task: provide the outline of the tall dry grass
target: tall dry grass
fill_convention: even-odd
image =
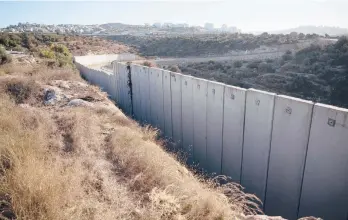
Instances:
[[[163,150],[155,141],[156,132],[146,129],[141,129],[130,126],[128,127],[118,127],[114,133],[110,138],[108,146],[108,157],[112,160],[119,175],[123,176],[130,189],[138,195],[138,199],[145,204],[149,204],[150,209],[154,215],[152,219],[241,219],[243,213],[251,213],[260,212],[258,205],[259,200],[255,197],[244,193],[239,185],[231,183],[223,185],[219,184],[219,178],[212,180],[207,180],[193,174],[189,171],[172,156]]]
[[[116,178],[109,177],[109,173],[103,173],[104,170],[111,170],[111,166],[106,161],[93,154],[100,143],[88,137],[89,142],[84,145],[77,141],[88,141],[80,140],[88,136],[87,132],[81,137],[78,133],[97,126],[95,118],[88,117],[91,112],[79,109],[73,109],[61,115],[59,119],[61,123],[71,124],[62,128],[48,115],[40,111],[19,108],[8,96],[1,96],[0,103],[0,144],[1,168],[0,195],[7,195],[11,198],[11,202],[15,213],[19,219],[50,219],[54,220],[69,219],[134,219],[133,211],[138,209],[126,187],[118,183]],[[64,147],[64,134],[69,131],[76,132],[71,134],[71,140],[77,144],[74,152],[65,152]],[[93,147],[92,151],[86,147]],[[90,120],[85,122],[80,120]]]
[[[33,70],[13,73],[0,78],[0,130],[0,197],[8,196],[18,219],[48,219],[52,220],[73,219],[120,219],[138,220],[181,219],[244,219],[243,214],[257,211],[256,204],[250,201],[253,197],[244,193],[237,184],[218,185],[219,181],[207,180],[192,173],[172,155],[168,154],[156,137],[156,131],[148,127],[140,127],[137,123],[126,117],[115,107],[96,102],[90,107],[44,106],[39,104],[40,98],[30,102],[32,97],[42,97],[42,86],[55,79],[66,80],[82,80],[72,70],[41,68]],[[24,89],[25,95],[23,101],[17,102],[20,93],[13,93],[8,89],[9,85]],[[84,92],[93,92],[97,100],[106,101],[106,95],[89,86]],[[23,102],[27,104],[23,106],[17,105]]]

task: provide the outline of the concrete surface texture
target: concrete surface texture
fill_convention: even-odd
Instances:
[[[304,166],[307,149],[310,125],[312,116],[313,102],[306,101],[285,96],[276,96],[273,120],[273,127],[267,184],[265,207],[266,212],[272,215],[278,215],[281,213],[284,218],[295,219],[299,203],[300,193]]]
[[[206,167],[207,165],[207,171],[211,173],[216,173],[217,175],[221,174],[222,147],[223,111],[224,84],[215,82],[208,81],[207,102],[207,114],[206,118],[207,124],[207,162]]]
[[[176,149],[186,151],[188,164],[195,163],[208,173],[228,175],[234,181],[242,184],[246,191],[257,195],[264,204],[264,211],[270,215],[279,215],[289,219],[296,219],[303,216],[316,216],[324,219],[347,220],[348,205],[348,110],[267,92],[251,89],[244,89],[159,69],[135,65],[128,66],[123,62],[113,61],[113,73],[96,69],[84,63],[94,60],[90,58],[75,58],[76,65],[85,79],[98,85],[114,99],[118,107],[142,124],[149,124],[160,129],[164,138],[168,138]],[[129,81],[129,70],[132,84]]]
[[[207,167],[206,161],[207,151],[206,146],[207,148],[207,135],[206,137],[207,131],[207,123],[206,119],[207,115],[207,103],[208,81],[204,79],[193,78],[193,83],[193,116],[194,138],[193,143],[194,149],[193,156],[194,162],[203,168]]]
[[[230,177],[234,181],[240,183],[242,160],[243,145],[244,127],[245,108],[246,92],[247,90],[240,88],[226,85],[224,93],[224,105],[223,128],[223,143],[222,166],[222,173]]]
[[[193,124],[193,77],[185,75],[184,74],[181,78],[182,98],[182,139],[183,149],[186,153],[187,154],[187,158],[186,158],[188,163],[191,164],[193,163],[193,129],[194,131]]]
[[[245,188],[246,191],[250,193],[254,193],[264,202],[265,193],[267,178],[269,156],[271,140],[273,115],[275,94],[251,89],[247,91],[246,100],[245,125],[244,130],[244,140],[242,164],[242,172],[241,183]]]

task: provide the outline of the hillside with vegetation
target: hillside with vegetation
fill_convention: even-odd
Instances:
[[[17,219],[39,220],[92,219],[148,220],[173,219],[207,220],[216,219],[236,219],[255,220],[261,218],[249,214],[260,213],[258,198],[243,192],[242,187],[235,183],[219,184],[226,181],[224,177],[209,179],[182,164],[178,155],[165,151],[165,142],[158,137],[156,130],[148,126],[142,127],[131,119],[126,117],[108,98],[106,94],[95,86],[89,84],[81,78],[72,61],[72,53],[62,41],[45,43],[39,42],[37,48],[32,40],[15,41],[12,37],[9,43],[5,42],[6,49],[12,49],[20,45],[26,53],[32,53],[31,57],[9,55],[1,46],[0,86],[0,219],[8,220]]]
[[[136,48],[139,53],[144,56],[178,57],[217,55],[222,55],[232,51],[238,51],[253,50],[261,47],[262,46],[271,46],[276,47],[280,45],[291,45],[303,42],[304,41],[311,41],[320,37],[315,34],[306,34],[308,35],[294,33],[285,35],[281,34],[271,34],[265,33],[258,35],[240,33],[230,34],[224,33],[226,34],[206,34],[177,36],[142,36],[120,35],[106,37],[117,42],[121,42]]]
[[[247,61],[238,61],[218,62],[212,61],[200,63],[182,64],[178,66],[165,66],[165,68],[175,71],[181,71],[182,73],[217,81],[245,88],[254,88],[288,95],[314,101],[348,108],[348,41],[347,37],[342,37],[334,44],[323,47],[316,45],[311,46],[295,53],[288,51],[279,59],[274,59]]]
[[[27,52],[31,54],[36,55],[40,53],[42,49],[44,49],[54,44],[60,44],[66,46],[70,51],[74,55],[101,54],[121,53],[130,52],[135,52],[132,48],[126,46],[120,43],[117,43],[103,39],[94,37],[79,36],[69,35],[47,34],[33,33],[0,33],[0,44],[8,50],[16,51],[21,52]]]

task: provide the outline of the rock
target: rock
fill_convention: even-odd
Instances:
[[[53,105],[57,102],[57,98],[55,90],[51,89],[45,89],[44,102],[45,105]]]
[[[81,99],[74,99],[70,101],[67,105],[67,106],[76,107],[80,106],[91,107],[92,105],[92,103],[85,101]]]
[[[60,80],[56,80],[55,82],[60,88],[69,89],[70,89],[70,87],[67,81]]]

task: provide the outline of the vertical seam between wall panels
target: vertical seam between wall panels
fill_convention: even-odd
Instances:
[[[151,88],[150,84],[151,86],[150,75],[150,68],[144,68],[147,70],[148,80],[148,95],[149,99],[148,101],[149,105],[148,112],[149,117],[148,120],[148,124],[151,124],[152,120],[151,107],[152,106],[151,103]]]
[[[246,103],[247,99],[247,90],[245,90],[244,101],[244,118],[243,125],[243,129],[242,148],[241,157],[240,174],[240,183],[242,186],[242,182],[243,166],[244,150],[245,134],[245,125],[246,117],[247,105],[246,107],[247,101]]]
[[[162,113],[163,121],[163,134],[166,139],[166,120],[164,106],[164,86],[163,84],[164,80],[163,78],[164,70],[161,71],[162,75],[162,105],[163,115]]]
[[[171,81],[171,72],[168,72],[169,76],[169,92],[170,96],[169,94],[170,100],[170,117],[171,125],[170,123],[171,127],[171,133],[169,137],[170,140],[170,142],[172,138],[173,140],[173,125],[172,110],[173,107],[172,102],[172,96]]]
[[[192,84],[192,103],[193,107],[192,108],[193,116],[192,120],[193,124],[193,140],[192,144],[193,142],[192,147],[193,151],[192,156],[193,159],[192,160],[194,165],[195,159],[194,155],[195,143],[195,113],[194,115],[195,111],[195,105],[194,105],[195,103],[194,102],[195,98],[194,93],[195,89],[194,91],[194,87]],[[195,82],[197,83],[196,79]]]
[[[182,120],[182,108],[183,110],[182,105],[182,76],[180,76],[180,97],[181,101],[180,99],[181,104],[180,113],[181,117],[180,124],[180,147],[181,149],[179,150],[183,150],[184,149],[183,144],[183,127],[182,123],[183,125]]]
[[[303,184],[304,180],[305,170],[307,158],[310,137],[312,124],[314,115],[314,111],[315,103],[313,103],[312,108],[312,112],[310,120],[309,132],[308,134],[307,143],[305,151],[305,156],[303,165],[302,176],[300,188],[300,194],[298,200],[297,212],[296,215],[298,219],[300,208],[300,206],[302,195]],[[347,215],[347,220],[348,220],[348,216]]]
[[[265,211],[266,203],[266,196],[267,192],[268,178],[269,168],[271,152],[272,145],[271,147],[272,142],[273,130],[273,126],[275,110],[276,99],[277,95],[274,95],[273,100],[272,118],[271,123],[271,131],[269,144],[268,159],[267,163],[266,180],[264,192],[263,210],[264,211]]]
[[[190,157],[192,164],[193,162],[194,148],[193,144],[194,146],[194,107],[193,98],[194,100],[193,93],[193,78],[190,79],[191,83],[191,103],[192,107],[191,109],[192,125],[192,135],[191,150],[192,148]]]
[[[173,97],[172,93],[171,82],[172,72],[170,72],[170,90],[171,104],[171,116],[172,124],[171,122],[172,132],[172,138],[174,142],[174,130],[173,123],[174,125],[173,121],[172,110],[173,106],[172,95]]]
[[[225,98],[225,85],[223,86],[222,99],[223,99],[222,102],[223,102],[222,109],[222,128],[221,132],[222,130],[221,139],[221,159],[220,170],[220,174],[224,173],[223,172],[222,168],[223,160],[223,146],[224,130],[224,114]]]
[[[205,122],[206,127],[205,132],[205,159],[204,163],[206,167],[206,171],[208,166],[207,156],[208,152],[207,153],[208,143],[208,134],[207,136],[208,130],[208,102],[209,86],[209,82],[207,82],[206,85],[207,85],[206,90],[205,97],[206,95],[206,111],[205,118],[206,124]]]

